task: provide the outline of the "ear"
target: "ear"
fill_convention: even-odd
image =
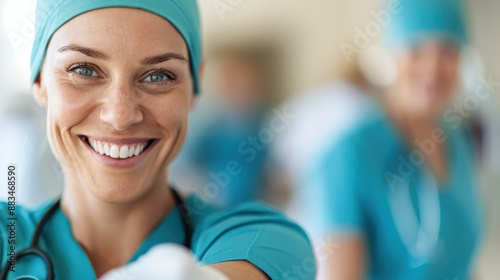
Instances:
[[[44,85],[42,85],[40,76],[39,74],[32,86],[32,90],[35,101],[42,107],[46,107],[47,105],[47,94],[46,89]]]

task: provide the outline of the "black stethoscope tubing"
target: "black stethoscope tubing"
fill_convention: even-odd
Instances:
[[[60,206],[60,199],[58,199],[43,216],[37,225],[29,247],[18,252],[15,256],[16,261],[25,256],[30,255],[36,255],[43,260],[47,268],[47,273],[46,280],[54,280],[55,275],[54,272],[53,263],[48,254],[37,246],[41,232],[47,222]],[[176,204],[179,209],[185,231],[185,247],[190,248],[191,246],[192,229],[190,223],[189,215],[186,207],[177,191],[175,189],[171,188]],[[2,270],[0,276],[0,280],[6,280],[10,266],[8,260]]]

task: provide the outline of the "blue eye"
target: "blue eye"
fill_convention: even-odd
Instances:
[[[86,66],[80,66],[74,69],[74,71],[78,74],[79,74],[83,76],[90,77],[94,77],[98,76],[97,72],[91,68]]]
[[[159,83],[163,82],[167,80],[170,80],[171,78],[165,74],[161,73],[153,73],[146,77],[144,81],[147,82]]]

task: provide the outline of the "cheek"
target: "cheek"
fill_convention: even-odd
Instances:
[[[48,136],[52,149],[58,158],[62,163],[69,164],[71,158],[73,153],[73,148],[77,140],[71,135],[71,128],[80,123],[88,117],[91,112],[91,105],[92,99],[91,94],[85,94],[64,85],[56,85],[52,87],[49,85],[47,89],[49,102],[48,107],[47,124]]]
[[[414,84],[418,77],[418,72],[416,68],[414,63],[408,60],[410,59],[405,59],[400,61],[398,65],[398,82],[401,90],[400,94],[401,98],[405,99],[413,100],[413,92]]]
[[[190,102],[193,95],[191,87],[187,86],[183,83],[177,87],[172,89],[168,93],[153,95],[148,95],[144,100],[144,112],[151,115],[155,123],[166,129],[177,129],[185,127],[187,123],[190,106]]]
[[[439,81],[443,94],[443,102],[447,103],[455,96],[459,83],[460,76],[459,73],[459,64],[455,61],[448,61],[444,60],[441,66],[440,73]]]
[[[443,70],[444,72],[445,79],[450,83],[450,87],[454,87],[458,83],[459,77],[459,64],[455,62],[448,62],[450,63],[446,63]]]
[[[54,114],[58,116],[60,120],[65,123],[72,124],[78,123],[88,116],[96,99],[96,94],[92,91],[78,89],[68,84],[63,83],[59,84],[55,84],[52,88],[48,88],[48,98],[53,109]]]
[[[174,154],[182,147],[187,129],[189,106],[188,100],[184,96],[179,94],[166,98],[159,98],[150,111],[153,114],[154,122],[161,126],[170,139],[169,144],[170,148]]]
[[[399,78],[400,81],[404,83],[408,83],[412,80],[414,75],[415,75],[414,67],[410,67],[415,64],[410,61],[410,58],[405,57],[398,59],[397,67],[397,71]]]
[[[152,121],[159,131],[161,129],[164,140],[158,148],[158,155],[155,160],[156,172],[161,175],[160,179],[164,177],[162,173],[180,152],[186,138],[188,125],[189,108],[189,98],[186,98],[186,95],[178,94],[174,94],[166,97],[155,98],[156,102],[152,103],[155,104],[145,109],[145,112],[151,113]]]
[[[145,116],[145,119],[151,118],[153,123],[165,133],[168,140],[164,148],[168,150],[168,154],[175,153],[182,147],[187,129],[190,100],[188,95],[193,93],[181,91],[174,91],[163,95],[153,96],[146,102],[143,111],[151,116]]]

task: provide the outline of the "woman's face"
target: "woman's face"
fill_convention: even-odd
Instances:
[[[396,81],[396,90],[391,98],[397,98],[399,105],[407,111],[419,117],[428,117],[435,118],[451,101],[455,93],[458,82],[458,74],[460,51],[456,45],[433,42],[429,42],[418,46],[418,47],[404,51],[397,55],[396,62],[397,60],[398,73]]]
[[[71,185],[82,187],[101,200],[111,202],[125,202],[134,200],[144,194],[154,186],[166,183],[166,167],[180,149],[186,134],[188,113],[194,98],[187,46],[181,36],[169,22],[158,16],[142,10],[122,8],[108,8],[89,12],[74,18],[59,29],[54,35],[49,44],[41,76],[34,86],[35,99],[48,108],[48,138],[53,151],[63,167],[66,181]]]

